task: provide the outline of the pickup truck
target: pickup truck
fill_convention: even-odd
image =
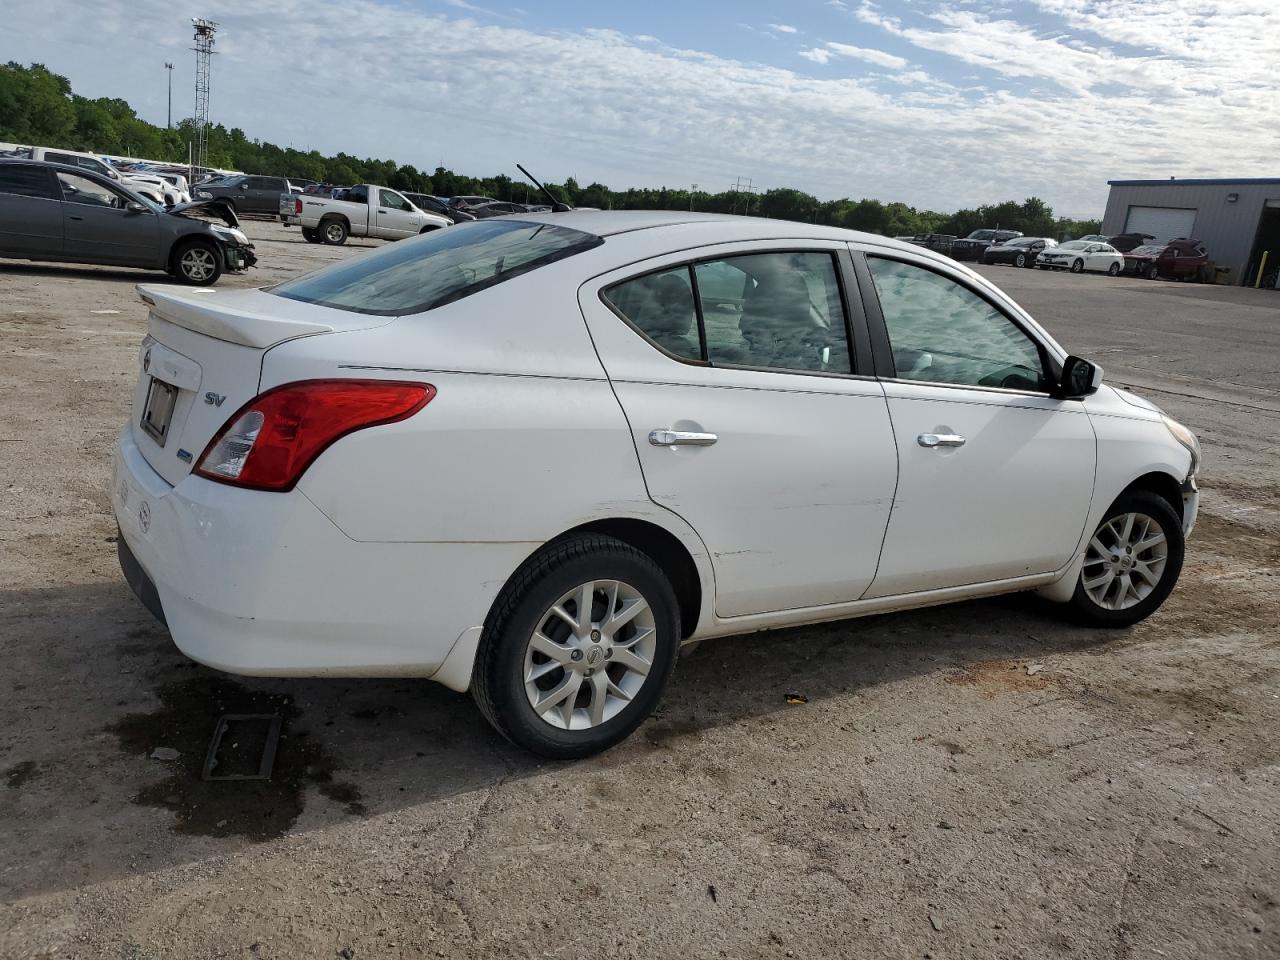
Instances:
[[[318,194],[280,195],[280,218],[286,224],[300,226],[303,237],[310,243],[343,244],[351,236],[397,240],[451,225],[452,221],[446,217],[421,210],[399,192],[386,187],[369,184],[361,184],[349,188],[340,200]]]

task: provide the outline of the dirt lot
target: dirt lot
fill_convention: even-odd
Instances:
[[[189,664],[130,594],[117,568],[107,490],[113,436],[125,419],[145,314],[133,291],[136,273],[0,263],[0,957],[659,957],[1208,958],[1280,956],[1280,451],[1280,294],[997,268],[988,270],[1070,347],[1105,364],[1110,379],[1135,385],[1199,432],[1206,452],[1203,510],[1180,587],[1162,612],[1133,630],[1109,635],[1070,627],[1033,598],[1017,597],[709,643],[682,662],[659,714],[625,745],[588,763],[541,765],[494,736],[467,698],[422,681],[245,681]],[[198,770],[217,714],[279,711],[287,719],[274,779],[266,784],[202,783]],[[265,267],[225,285],[257,285],[359,251],[305,245],[294,230],[252,222]]]

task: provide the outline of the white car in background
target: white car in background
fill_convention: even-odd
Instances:
[[[1124,269],[1124,255],[1107,243],[1077,240],[1066,242],[1056,247],[1042,251],[1035,264],[1042,269],[1065,269],[1077,274],[1086,271],[1107,273],[1112,276],[1116,276]]]
[[[484,219],[415,237],[266,289],[190,293],[159,285],[138,288],[150,311],[131,416],[118,438],[111,492],[125,577],[187,656],[218,669],[257,676],[424,676],[473,695],[485,715],[511,740],[546,757],[581,757],[619,742],[653,710],[684,642],[1034,589],[1094,626],[1123,627],[1154,613],[1174,587],[1197,510],[1198,441],[1150,402],[1101,383],[1101,369],[1068,353],[993,283],[938,253],[880,237],[814,225],[684,212],[576,212]]]

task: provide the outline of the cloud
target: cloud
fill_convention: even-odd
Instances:
[[[793,186],[827,198],[866,195],[944,210],[1012,197],[1040,196],[1067,215],[1100,214],[1109,177],[1273,174],[1280,150],[1274,118],[1274,66],[1280,62],[1280,10],[1261,0],[1170,0],[1157,8],[1130,0],[1038,0],[1036,26],[979,2],[960,7],[921,0],[890,17],[871,4],[850,8],[845,22],[860,29],[858,56],[824,43],[802,53],[811,64],[852,56],[880,70],[855,76],[752,62],[707,52],[682,31],[683,48],[649,26],[658,40],[607,29],[556,30],[419,11],[393,0],[277,0],[270,5],[206,0],[201,12],[224,25],[213,67],[212,118],[279,144],[390,159],[431,170],[439,161],[466,174],[513,173],[516,160],[548,179],[598,180],[619,187],[697,182],[714,191],[745,175],[766,187]],[[93,33],[78,30],[84,0],[5,0],[5,56],[46,63],[87,96],[124,97],[152,120],[165,118],[163,60],[176,61],[175,107],[190,109],[191,65],[187,27],[168,0],[99,0]],[[918,67],[874,47],[877,29],[923,52]],[[1146,39],[1127,20],[1153,26]]]
[[[826,45],[831,51],[841,56],[858,59],[880,66],[892,69],[904,69],[908,64],[907,60],[880,50],[860,47],[838,42],[831,42]]]
[[[795,34],[799,32],[796,27],[784,24],[779,24],[771,23],[767,25],[769,29],[778,33],[787,34]]]

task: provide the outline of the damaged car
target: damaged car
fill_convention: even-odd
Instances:
[[[37,261],[63,262],[163,270],[186,284],[205,286],[215,283],[224,272],[241,272],[256,264],[255,248],[242,231],[234,212],[224,201],[210,200],[179,204],[167,209],[95,172],[61,164],[24,160],[0,160],[0,257]]]

